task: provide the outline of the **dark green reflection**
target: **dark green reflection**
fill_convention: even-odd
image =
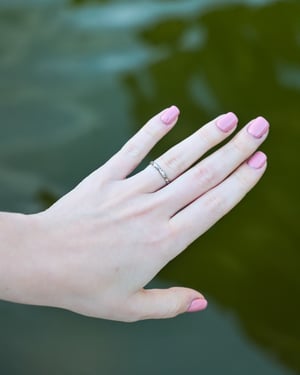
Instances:
[[[232,110],[238,114],[242,124],[257,115],[266,116],[272,124],[270,138],[262,148],[269,154],[269,169],[264,179],[245,201],[220,223],[162,271],[161,276],[177,280],[212,295],[224,308],[235,311],[250,337],[292,368],[300,371],[300,304],[299,300],[300,284],[300,262],[298,225],[299,197],[299,177],[300,105],[300,43],[299,3],[282,2],[261,8],[242,6],[223,7],[187,21],[180,18],[168,23],[162,22],[143,32],[143,39],[147,44],[168,50],[168,58],[153,65],[147,72],[152,88],[150,95],[146,95],[136,75],[128,76],[127,81],[134,93],[137,117],[142,121],[145,112],[151,113],[162,104],[178,103],[183,111],[181,122],[156,151],[153,155],[157,155],[219,113]],[[191,29],[205,35],[199,41],[199,47],[186,48],[182,41]],[[173,36],[170,41],[170,29]]]
[[[1,303],[0,371],[14,375],[24,370],[31,375],[39,374],[45,366],[44,374],[58,373],[57,368],[67,374],[140,374],[198,372],[198,361],[203,365],[203,374],[264,374],[285,371],[276,362],[300,372],[299,295],[300,291],[298,243],[299,171],[297,149],[299,145],[300,91],[300,3],[295,1],[273,2],[264,6],[249,6],[250,2],[224,1],[214,5],[208,1],[64,1],[30,1],[30,6],[16,0],[0,2],[0,104],[1,112],[0,135],[0,209],[31,212],[43,209],[68,190],[90,171],[106,160],[148,117],[171,104],[177,104],[182,110],[180,124],[158,146],[152,154],[152,159],[212,118],[226,111],[236,111],[242,124],[257,115],[267,116],[271,123],[271,136],[263,147],[269,156],[269,169],[263,180],[244,202],[162,271],[161,276],[166,280],[198,288],[211,299],[211,309],[202,316],[184,316],[170,321],[144,322],[131,326],[82,318],[64,312],[18,306]],[[228,314],[237,318],[250,342],[267,355],[257,365],[253,360],[255,351],[234,325],[226,324]]]

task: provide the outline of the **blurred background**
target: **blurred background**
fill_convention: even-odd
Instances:
[[[185,285],[202,291],[209,299],[209,307],[204,313],[188,314],[169,320],[140,322],[129,324],[86,318],[64,310],[0,303],[0,374],[135,375],[196,373],[209,375],[222,374],[290,375],[300,373],[300,263],[298,222],[299,201],[300,91],[300,1],[179,0],[175,1],[143,0],[0,0],[0,210],[30,213],[45,209],[111,156],[149,117],[172,104],[178,105],[182,112],[178,126],[150,153],[151,160],[217,115],[229,111],[237,112],[241,125],[260,114],[271,122],[271,134],[262,148],[269,156],[269,168],[263,180],[235,210],[166,267],[152,283],[156,286]]]

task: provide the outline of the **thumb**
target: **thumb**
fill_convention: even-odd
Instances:
[[[140,318],[138,319],[150,319],[171,318],[185,312],[194,312],[204,310],[207,306],[207,302],[203,295],[192,289],[180,287],[174,287],[167,289],[143,289],[135,295],[135,309]]]

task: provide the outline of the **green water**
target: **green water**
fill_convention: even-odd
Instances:
[[[200,290],[207,296],[210,303],[209,309],[202,314],[186,315],[170,320],[126,324],[87,318],[60,310],[0,303],[0,375],[31,374],[88,374],[136,375],[193,373],[206,375],[225,374],[300,374],[300,263],[298,225],[299,197],[300,93],[300,1],[142,1],[0,0],[0,206],[2,210],[34,212],[45,208],[103,162],[152,115],[171,104],[177,104],[182,110],[180,122],[174,131],[156,147],[151,156],[155,157],[213,117],[226,111],[236,111],[242,124],[257,115],[268,117],[272,127],[269,139],[262,148],[269,155],[269,167],[266,176],[244,202],[162,271],[154,283],[162,286],[187,285]]]

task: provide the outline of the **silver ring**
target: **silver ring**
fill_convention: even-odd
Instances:
[[[158,171],[160,175],[164,180],[167,185],[168,183],[169,185],[170,181],[166,173],[160,166],[156,161],[151,161],[150,164],[151,165]]]

